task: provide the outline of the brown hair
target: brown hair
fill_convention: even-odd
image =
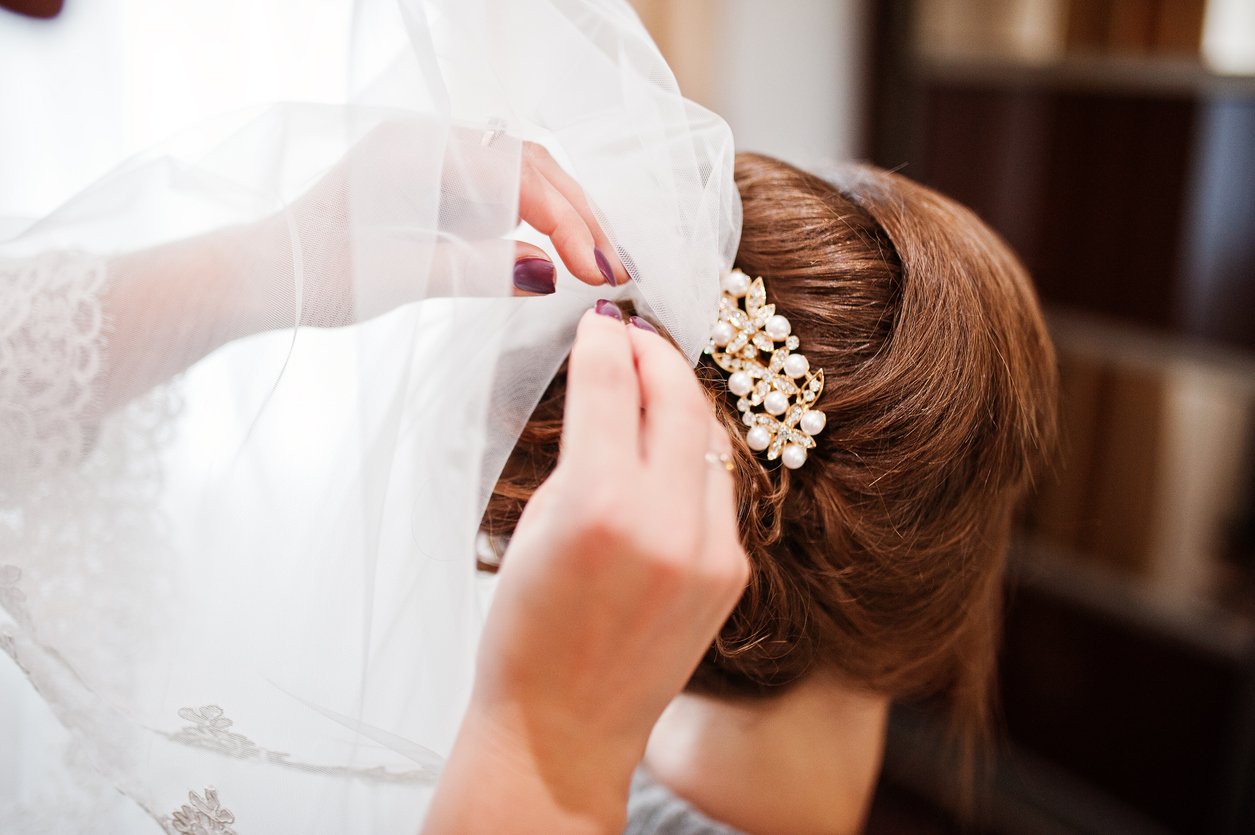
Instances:
[[[697,369],[734,440],[742,540],[753,564],[749,586],[690,685],[720,692],[769,695],[821,665],[836,667],[847,680],[894,697],[948,694],[957,727],[975,730],[985,727],[1000,618],[1001,581],[1013,513],[1054,433],[1056,375],[1054,353],[1028,276],[1008,247],[971,212],[940,195],[893,173],[862,165],[843,168],[829,182],[766,156],[739,154],[735,174],[745,213],[736,266],[766,282],[768,298],[790,321],[813,368],[824,368],[827,385],[817,405],[829,418],[805,466],[794,472],[749,451],[725,374],[705,358]],[[556,463],[565,379],[561,372],[541,401],[505,469],[483,519],[487,534],[508,537],[527,499]]]

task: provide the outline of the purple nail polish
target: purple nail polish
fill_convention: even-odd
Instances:
[[[596,313],[613,318],[623,322],[623,314],[619,307],[613,302],[603,299],[597,301],[594,308]]]
[[[600,250],[595,248],[594,253],[596,263],[600,272],[610,286],[617,286],[617,282],[609,262],[606,257]]]
[[[516,288],[526,292],[538,294],[552,294],[555,290],[555,269],[553,264],[545,258],[525,258],[516,262],[513,271],[513,283]]]
[[[656,327],[646,320],[634,315],[630,317],[629,322],[632,325],[642,330],[652,333],[657,334],[659,333]]]

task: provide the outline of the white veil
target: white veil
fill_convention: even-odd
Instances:
[[[54,785],[0,788],[0,832],[119,832],[108,799],[122,797],[132,819],[177,833],[415,832],[468,695],[482,606],[473,563],[482,504],[520,428],[568,349],[576,318],[599,296],[631,295],[696,359],[716,310],[719,272],[731,264],[739,228],[730,134],[723,121],[685,100],[633,11],[619,0],[329,0],[256,4],[119,0],[71,3],[52,24],[0,19],[0,108],[6,125],[26,126],[0,145],[0,289],[0,649],[10,656],[69,747],[62,758],[26,709],[0,718],[0,776],[47,758],[62,778]],[[633,282],[627,288],[587,287],[559,268],[558,293],[546,298],[510,299],[522,139],[544,145],[586,191]],[[182,130],[88,185],[81,179],[161,126]],[[13,114],[42,105],[48,120]]]

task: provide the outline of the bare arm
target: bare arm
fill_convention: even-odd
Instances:
[[[377,315],[395,306],[427,296],[477,294],[476,289],[457,284],[456,275],[475,272],[467,260],[477,257],[473,247],[438,243],[408,247],[404,256],[424,265],[423,286],[407,281],[406,270],[369,252],[354,265],[353,242],[349,241],[346,201],[349,177],[372,177],[404,157],[405,130],[384,127],[362,141],[346,159],[285,212],[251,224],[237,226],[109,259],[102,303],[107,329],[106,371],[98,400],[105,413],[164,381],[230,341],[270,329],[295,326],[339,326]],[[583,192],[542,147],[523,142],[519,175],[519,218],[550,237],[561,259],[576,277],[589,284],[620,283],[629,279],[605,237]],[[554,290],[554,270],[545,251],[525,243],[508,243],[516,257],[514,295],[545,294]],[[459,135],[458,148],[478,145],[479,134]],[[298,270],[293,253],[299,249],[305,261]],[[485,243],[485,249],[497,253],[499,241]],[[395,174],[404,184],[404,171]]]

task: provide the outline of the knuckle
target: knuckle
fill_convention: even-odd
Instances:
[[[706,562],[709,582],[711,586],[721,592],[726,591],[730,594],[738,595],[748,584],[752,571],[750,563],[743,549],[738,546],[730,546],[716,550]]]
[[[744,551],[738,548],[735,553],[733,559],[729,560],[728,578],[731,585],[739,592],[747,586],[752,576],[752,569],[748,558]]]
[[[572,514],[572,527],[578,538],[586,545],[603,546],[609,543],[624,543],[631,538],[632,532],[627,515],[617,498],[605,490],[575,496],[577,511]]]
[[[655,549],[648,552],[644,565],[649,586],[654,596],[661,597],[674,596],[690,586],[695,572],[691,563],[669,551]]]
[[[550,154],[544,146],[532,141],[524,141],[522,152],[524,159],[531,164],[538,165],[553,160]]]
[[[539,187],[540,176],[531,165],[524,165],[520,171],[520,199],[525,200],[530,204],[535,204],[543,202],[543,191]]]
[[[695,571],[697,564],[695,558],[699,551],[699,543],[696,537],[674,525],[665,537],[656,537],[649,544],[650,553],[654,561],[682,572]]]
[[[710,426],[709,439],[710,448],[717,453],[732,454],[733,450],[732,443],[726,428],[710,411],[704,409],[705,418]]]
[[[635,385],[633,372],[625,363],[616,361],[608,357],[602,357],[600,362],[591,363],[584,368],[587,374],[579,378],[580,384],[595,396],[618,396],[609,393],[616,393]]]
[[[583,245],[586,241],[588,234],[587,228],[579,214],[570,205],[560,198],[554,197],[551,209],[556,225],[555,234],[553,238],[556,246],[565,247],[573,247]]]
[[[695,434],[700,430],[704,431],[708,425],[709,413],[706,401],[694,392],[687,392],[687,396],[675,398],[676,419],[684,422],[687,428]],[[677,380],[677,384],[687,384],[687,380]]]

